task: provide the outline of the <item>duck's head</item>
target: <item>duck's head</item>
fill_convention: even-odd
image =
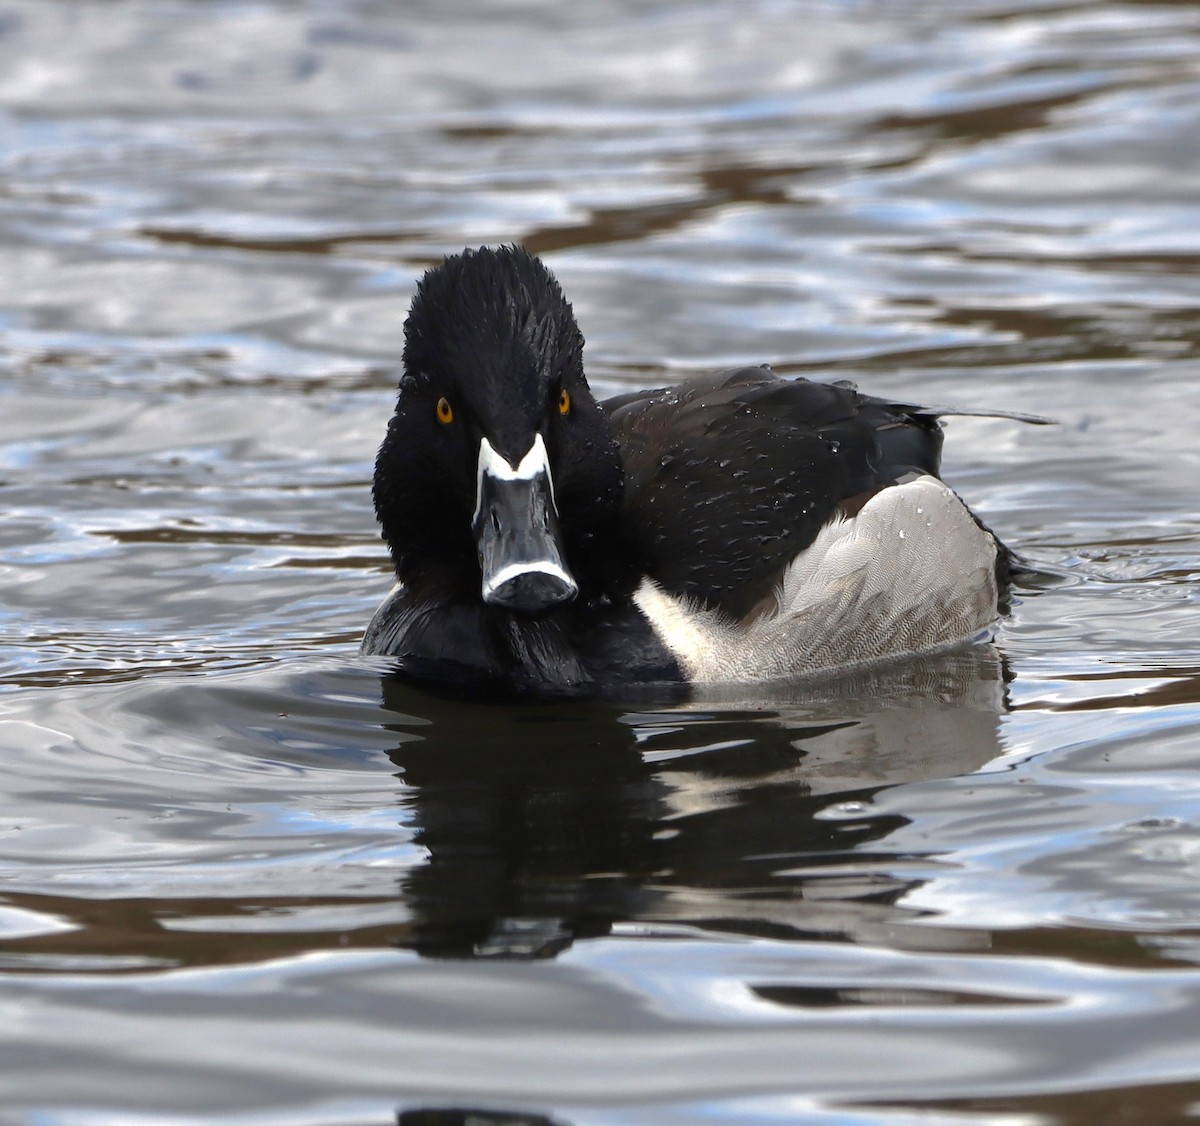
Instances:
[[[588,389],[582,365],[583,337],[560,287],[542,263],[521,248],[465,250],[426,272],[418,285],[405,326],[404,369],[395,413],[377,458],[373,490],[376,512],[402,583],[424,593],[477,598],[492,608],[539,615],[576,598],[597,596],[599,558],[620,512],[623,480],[616,446],[604,415]]]

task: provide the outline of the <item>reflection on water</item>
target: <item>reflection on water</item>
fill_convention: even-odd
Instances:
[[[1195,501],[1200,282],[1197,224],[1200,22],[1193,4],[655,2],[310,4],[10,0],[0,12],[0,1100],[2,1120],[66,1126],[125,1124],[661,1123],[1182,1120],[1200,1100],[1200,526]],[[419,270],[448,250],[512,239],[548,257],[586,332],[588,374],[601,393],[758,361],[918,402],[1043,413],[1054,429],[959,417],[947,423],[947,479],[1004,539],[1059,580],[1020,585],[994,644],[857,678],[750,696],[504,707],[428,697],[354,654],[389,580],[369,498],[371,463],[394,397],[403,313]]]
[[[477,1109],[426,1109],[401,1111],[397,1117],[397,1126],[570,1126],[563,1120],[544,1116]]]
[[[735,711],[720,707],[623,714],[604,705],[475,708],[435,703],[392,678],[383,680],[384,706],[407,715],[386,725],[407,737],[390,755],[406,787],[404,803],[429,861],[404,877],[402,895],[413,916],[410,942],[419,952],[445,956],[552,957],[576,939],[608,934],[614,923],[672,923],[773,938],[841,934],[864,941],[887,925],[909,880],[867,868],[857,875],[846,853],[869,851],[904,819],[867,814],[876,791],[901,781],[969,772],[997,756],[1001,689],[998,660],[991,649],[981,646],[830,684],[781,690],[774,707]]]
[[[997,654],[978,646],[815,686],[780,687],[769,701],[625,711],[615,704],[475,705],[432,697],[390,676],[323,671],[271,685],[256,676],[202,688],[183,678],[152,694],[130,689],[95,689],[80,710],[59,708],[56,725],[77,728],[84,715],[122,738],[91,766],[88,793],[26,791],[26,818],[13,827],[9,855],[30,873],[10,883],[0,924],[0,963],[13,972],[143,970],[156,967],[247,964],[321,949],[402,946],[438,957],[551,957],[579,938],[608,934],[614,925],[681,926],[779,938],[839,935],[862,942],[912,913],[895,905],[919,880],[923,857],[873,851],[908,818],[871,812],[874,796],[898,783],[969,773],[1000,755],[999,726],[1003,690]],[[52,728],[13,718],[9,734],[43,750],[11,771],[34,785],[74,768]],[[371,715],[373,694],[385,710],[370,749],[345,742]],[[71,893],[50,891],[34,873],[37,862],[53,864]],[[241,895],[226,888],[227,874],[251,859],[266,879],[243,875]],[[116,860],[134,881],[135,896],[107,886]],[[166,870],[145,853],[150,840],[170,858]],[[317,793],[335,804],[323,818],[309,803]],[[295,856],[297,831],[310,838],[308,858]],[[71,823],[76,840],[64,843],[60,826]],[[165,755],[159,740],[178,730]]]

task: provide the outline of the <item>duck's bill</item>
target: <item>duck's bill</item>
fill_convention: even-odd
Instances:
[[[515,467],[493,449],[486,437],[481,441],[478,470],[476,507],[473,520],[482,574],[482,598],[486,604],[533,615],[571,601],[579,590],[563,560],[550,470],[542,437],[538,435],[527,453]]]

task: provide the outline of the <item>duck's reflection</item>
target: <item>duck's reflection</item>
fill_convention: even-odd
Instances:
[[[868,937],[897,916],[896,900],[914,882],[883,842],[901,818],[870,814],[870,800],[880,789],[909,781],[969,772],[998,755],[1004,680],[994,649],[976,648],[763,698],[631,711],[609,704],[480,705],[434,699],[392,677],[382,683],[390,727],[404,738],[392,755],[407,789],[409,816],[429,861],[407,875],[401,888],[412,923],[406,942],[426,955],[460,957],[550,957],[580,938],[608,933],[614,926],[695,926],[744,934]]]

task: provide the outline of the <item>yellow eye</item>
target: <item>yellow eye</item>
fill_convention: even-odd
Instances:
[[[450,424],[454,418],[454,413],[450,403],[445,397],[440,397],[436,406],[436,412],[438,421],[443,424]]]
[[[560,393],[558,403],[558,407],[560,414],[565,416],[570,412],[571,406],[571,398],[567,389],[563,388]]]

